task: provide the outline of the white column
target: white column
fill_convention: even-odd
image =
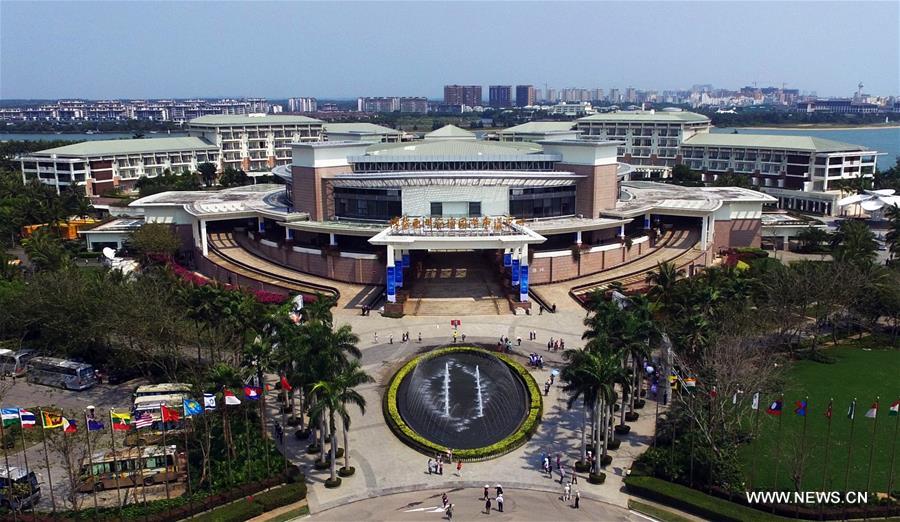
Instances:
[[[337,246],[336,238],[334,233],[330,233],[329,236],[329,245],[332,246]]]
[[[581,245],[582,243],[582,231],[578,230],[580,231],[576,231],[576,239],[575,241],[577,245]]]
[[[648,213],[644,215],[644,229],[647,230],[651,228],[651,215],[652,214]]]
[[[523,263],[527,264],[528,260],[528,244],[526,243],[521,246],[519,250],[520,260],[520,264]]]
[[[287,227],[285,227],[285,239],[288,240],[292,240],[293,238],[293,230]]]
[[[386,264],[387,268],[395,267],[394,248],[389,245],[386,246],[387,254],[387,262]],[[392,294],[387,294],[387,301],[392,303],[396,303],[396,293]],[[386,289],[390,287],[390,283],[386,284]],[[388,269],[385,274],[389,273]]]
[[[625,235],[625,224],[621,224],[623,225],[620,225],[619,237],[623,239],[624,239]]]
[[[202,253],[204,257],[208,257],[208,250],[207,227],[206,220],[200,220],[200,233],[201,237]]]
[[[258,216],[257,221],[258,223],[257,232],[262,233],[266,230],[265,229],[264,218]]]
[[[706,250],[707,246],[708,222],[707,217],[705,216],[700,219],[702,219],[701,234],[701,250]]]

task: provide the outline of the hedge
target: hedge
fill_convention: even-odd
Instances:
[[[453,449],[454,458],[464,461],[475,461],[505,454],[523,445],[537,429],[542,415],[542,397],[536,381],[524,367],[508,356],[472,346],[452,346],[439,349],[414,357],[402,366],[392,378],[384,398],[385,405],[383,409],[386,421],[391,430],[404,442],[411,447],[427,455],[447,452],[448,448],[424,438],[406,424],[399,412],[397,404],[397,395],[399,387],[406,375],[412,371],[420,361],[450,353],[469,352],[479,353],[498,358],[519,375],[525,384],[530,398],[530,404],[528,414],[516,431],[500,441],[488,446],[470,449]]]
[[[301,500],[306,497],[306,483],[297,483],[289,484],[255,495],[249,496],[244,499],[217,508],[194,518],[194,520],[202,522],[241,522],[278,508]]]
[[[784,520],[788,519],[760,511],[711,496],[691,488],[652,477],[646,476],[629,476],[624,481],[627,492],[698,516],[706,519],[727,522],[746,522]]]

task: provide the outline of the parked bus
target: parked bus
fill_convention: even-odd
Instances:
[[[162,383],[160,384],[142,385],[137,388],[134,394],[135,398],[151,396],[178,394],[183,394],[187,396],[191,393],[192,388],[189,384],[179,383]]]
[[[25,375],[28,361],[36,355],[30,350],[21,350],[17,352],[6,349],[0,349],[0,376],[4,376],[21,377]]]
[[[95,371],[91,365],[53,357],[38,356],[29,360],[27,366],[27,382],[58,387],[73,390],[83,390],[94,386],[97,382]]]
[[[9,471],[4,467],[0,467],[0,506],[14,510],[22,510],[30,507],[34,505],[39,501],[41,494],[37,478],[34,472],[29,472],[17,467],[9,467]]]
[[[84,493],[108,489],[129,488],[141,485],[146,486],[168,482],[186,482],[187,478],[186,454],[178,451],[175,445],[167,446],[149,446],[142,448],[126,448],[115,451],[99,451],[92,453],[91,459],[83,458],[80,467],[78,491]]]
[[[141,445],[159,444],[162,440],[163,426],[161,407],[163,405],[175,411],[180,419],[176,421],[169,421],[165,423],[165,430],[168,435],[179,434],[184,426],[184,399],[190,397],[185,392],[161,395],[152,395],[134,398],[133,415],[139,415],[145,412],[149,413],[153,420],[152,425],[148,427],[132,430],[127,433],[125,439],[126,445],[137,445],[139,437]]]

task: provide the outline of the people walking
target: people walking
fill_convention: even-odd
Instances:
[[[574,496],[574,507],[575,509],[579,509],[580,499],[580,492],[576,489]]]
[[[560,484],[564,483],[566,475],[566,471],[565,466],[561,466],[559,470],[560,476]]]
[[[497,506],[497,510],[502,513],[504,510],[503,505],[504,507],[504,501],[503,496],[502,494],[498,494],[496,498]]]
[[[489,496],[485,501],[485,514],[490,514],[492,505],[492,502]]]
[[[489,486],[486,484],[483,489],[483,495],[482,499],[486,499],[489,498]]]
[[[551,384],[550,380],[548,379],[545,383],[544,391],[544,395],[547,396],[548,395],[550,390]]]
[[[570,499],[571,489],[570,485],[566,484],[564,488],[563,499],[567,503]]]
[[[429,457],[427,464],[428,469],[428,473],[429,475],[433,473],[434,469],[434,464],[432,459],[430,458]]]
[[[445,508],[445,512],[448,520],[452,520],[453,514],[453,504],[451,504]]]
[[[573,484],[573,485],[578,483],[578,477],[574,469],[573,470],[571,473],[571,484]]]
[[[376,332],[374,332],[374,343],[377,344],[378,342],[378,333]]]
[[[445,509],[447,508],[449,504],[449,500],[448,496],[446,492],[445,491],[442,495],[442,504]]]
[[[438,461],[437,468],[439,476],[443,474],[443,465],[442,461]]]
[[[503,494],[503,489],[501,485],[499,484],[497,484],[495,488],[496,494],[496,496],[499,496]]]
[[[457,468],[457,476],[461,478],[462,461],[460,459],[457,463],[456,470]]]
[[[420,331],[418,334],[418,342],[421,343],[422,341],[422,335]]]

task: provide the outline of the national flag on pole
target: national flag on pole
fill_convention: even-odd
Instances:
[[[204,393],[203,404],[205,410],[216,410],[216,398],[214,394],[210,393]]]
[[[175,409],[162,405],[161,408],[161,413],[162,421],[166,422],[170,422],[179,421],[180,417],[179,413]]]
[[[42,411],[42,424],[44,429],[51,429],[61,427],[63,426],[63,419],[61,415],[50,413],[51,412]]]
[[[64,433],[73,433],[77,432],[77,424],[75,420],[71,420],[67,418],[63,417],[62,420],[62,425]]]
[[[130,413],[117,413],[111,411],[112,427],[113,430],[126,431],[130,429],[132,424],[132,417]]]
[[[751,408],[753,410],[758,410],[760,405],[760,393],[756,391],[753,395],[752,399]]]
[[[21,425],[21,427],[27,429],[34,428],[36,424],[36,416],[31,412],[27,410],[21,409],[19,411],[19,418]]]
[[[900,415],[900,400],[897,400],[890,405],[889,410],[889,415],[891,416],[895,416]]]
[[[794,411],[796,415],[805,417],[807,412],[807,401],[805,400],[795,401],[795,409]]]
[[[141,412],[136,412],[133,416],[134,423],[135,428],[139,429],[151,426],[153,423],[153,419],[151,413],[148,411],[143,411]]]
[[[826,418],[831,419],[833,414],[833,402],[830,401],[826,410],[824,414]]]
[[[244,391],[245,397],[249,400],[254,400],[254,401],[258,400],[262,392],[261,388],[250,386],[245,386]],[[226,397],[226,403],[227,401],[227,395]]]
[[[687,388],[693,388],[696,386],[697,382],[695,378],[689,377],[684,379],[684,386]]]
[[[732,404],[737,404],[739,394],[743,394],[743,392],[742,390],[738,390],[733,394],[732,399]]]
[[[87,418],[87,427],[88,431],[98,431],[104,429],[103,423],[97,420],[92,418]]]
[[[766,413],[770,415],[777,416],[781,415],[783,408],[783,404],[782,400],[774,400],[767,409]]]
[[[185,399],[183,402],[185,417],[200,415],[204,412],[203,407],[196,400],[190,399]]]
[[[710,389],[710,390],[709,394],[710,398],[716,398],[718,395],[717,389],[715,385]]]
[[[237,405],[241,404],[241,400],[236,397],[234,393],[227,389],[224,389],[223,393],[224,395],[224,400],[226,405]]]
[[[0,412],[0,417],[2,417],[2,421],[3,427],[9,427],[20,422],[19,419],[19,408],[10,408],[12,409],[3,408]]]
[[[288,381],[286,377],[287,376],[282,375],[281,378],[281,388],[286,391],[288,391],[288,392],[292,390],[292,387]]]
[[[856,404],[856,400],[853,400],[849,406],[847,415],[848,419],[853,420],[855,417]]]
[[[873,418],[873,419],[877,417],[878,403],[876,402],[874,403],[873,403],[869,410],[866,412],[865,417],[869,418]]]

